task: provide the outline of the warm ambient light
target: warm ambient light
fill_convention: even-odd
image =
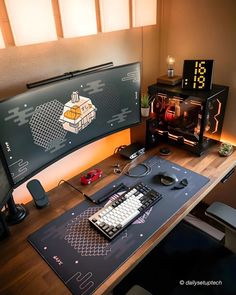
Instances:
[[[154,25],[156,24],[157,2],[156,0],[132,0],[132,11],[133,27],[138,27],[143,26]]]
[[[173,67],[175,62],[175,58],[168,55],[167,59],[166,60],[168,67],[167,76],[170,77],[174,77],[174,69]]]
[[[129,0],[101,0],[99,1],[100,5],[100,10],[101,20],[102,32],[107,32],[120,30],[127,29],[130,27],[129,14]]]
[[[97,32],[96,9],[95,4],[95,0],[59,0],[59,4],[62,23],[63,31],[63,36],[66,38],[96,34]]]
[[[54,19],[51,1],[49,0],[31,1],[33,0],[5,0],[5,2],[10,22],[16,45],[24,45],[44,42],[48,41],[57,40],[57,38]]]
[[[0,30],[0,48],[5,48],[5,44],[3,38],[1,28]]]
[[[231,134],[224,131],[223,130],[221,136],[220,141],[223,142],[227,142],[235,146],[236,146],[236,138],[233,134],[232,136]]]

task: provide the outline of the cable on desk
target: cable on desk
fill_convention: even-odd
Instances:
[[[67,181],[62,179],[62,180],[59,181],[58,186],[63,182],[70,186],[74,189],[80,193],[86,198],[90,201],[94,203],[94,202],[89,196],[84,193],[79,189],[77,188]]]
[[[114,170],[113,168],[114,173],[118,175],[123,174],[123,173],[128,166],[132,164],[132,162],[127,163],[122,169],[120,169],[120,165],[118,164],[115,165]]]
[[[131,167],[130,166],[129,170],[124,174],[130,177],[136,178],[143,177],[150,174],[152,170],[152,168],[146,164],[144,163],[140,163],[135,166],[135,167],[139,166],[143,166],[145,169],[145,171],[141,174],[131,174],[130,171]],[[133,166],[132,168],[134,168]]]
[[[116,164],[114,170],[113,170],[115,174],[120,175],[120,174],[124,174],[128,176],[136,178],[143,177],[151,173],[152,169],[151,167],[144,163],[137,164],[136,166],[132,166],[134,163],[142,154],[140,154],[130,162],[125,165],[121,170],[119,164]],[[130,174],[130,170],[138,165],[143,166],[145,167],[146,171],[143,173],[139,175],[136,175]],[[128,171],[124,172],[124,171],[128,168]]]

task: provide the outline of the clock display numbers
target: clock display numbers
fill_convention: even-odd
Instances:
[[[212,76],[213,64],[213,60],[185,60],[184,63],[183,72],[182,85],[182,89],[201,90],[210,90],[212,87]]]

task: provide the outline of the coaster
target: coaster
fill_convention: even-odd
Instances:
[[[161,147],[159,151],[160,155],[165,156],[167,156],[171,154],[171,152],[169,148],[165,147],[162,148]]]
[[[164,75],[162,76],[157,78],[157,83],[170,85],[173,86],[180,84],[182,82],[182,78],[181,76],[177,76],[177,75],[173,77],[168,77],[168,75]]]

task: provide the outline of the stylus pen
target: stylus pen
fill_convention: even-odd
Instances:
[[[95,204],[99,204],[101,203],[113,195],[118,192],[123,188],[123,189],[127,190],[128,187],[123,183],[120,183],[120,184],[113,188],[111,191],[104,195],[99,199],[93,202],[97,203]]]

